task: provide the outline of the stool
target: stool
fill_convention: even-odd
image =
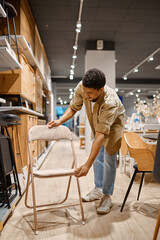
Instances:
[[[18,58],[19,63],[20,63],[19,52],[17,40],[16,30],[14,18],[15,17],[17,16],[17,12],[13,5],[10,3],[6,1],[4,1],[4,9],[6,13],[7,17],[7,23],[8,39],[9,43],[11,46],[10,39],[10,33],[9,22],[9,18],[13,19],[12,20],[13,25],[14,29],[14,33],[15,37],[16,46]]]
[[[8,124],[5,118],[5,116],[5,115],[1,113],[0,116],[0,124],[1,128],[0,141],[0,187],[0,198],[2,202],[3,200],[2,204],[7,203],[8,208],[10,208],[10,203],[17,195],[19,189],[19,195],[21,195],[21,190],[18,177],[15,161],[12,145],[11,141],[7,127],[8,127]],[[11,116],[10,113],[6,118],[11,120]],[[6,131],[8,136],[4,135],[4,128]],[[14,115],[17,120],[17,116],[12,114],[12,119]],[[15,193],[13,193],[13,190],[15,190]]]
[[[18,174],[22,172],[23,163],[22,162],[22,154],[20,138],[18,129],[18,125],[21,125],[21,123],[19,123],[20,119],[20,117],[16,115],[12,114],[5,114],[4,117],[7,123],[7,127],[5,128],[8,136],[12,139],[12,142],[13,150],[15,158],[16,166]],[[11,129],[12,138],[9,133],[8,128],[12,128]],[[18,160],[18,156],[20,157],[20,161]],[[18,150],[17,148],[18,146]]]

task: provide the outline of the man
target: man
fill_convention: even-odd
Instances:
[[[121,145],[121,141],[122,135],[125,116],[124,115],[124,108],[119,98],[114,90],[110,88],[106,85],[106,81],[104,73],[97,69],[92,69],[87,71],[82,80],[77,86],[69,107],[64,114],[60,119],[49,122],[48,125],[50,128],[62,124],[71,118],[77,111],[81,110],[83,103],[85,104],[86,111],[91,128],[94,135],[94,139],[92,145],[90,154],[88,159],[84,165],[75,170],[77,177],[86,176],[93,163],[94,174],[95,188],[84,197],[83,196],[82,200],[87,202],[96,200],[101,199],[99,207],[97,209],[97,214],[105,214],[109,212],[111,207],[111,199],[110,197],[113,193],[115,179],[116,173],[116,153]]]

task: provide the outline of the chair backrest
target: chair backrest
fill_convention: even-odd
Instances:
[[[122,138],[121,149],[120,149],[123,156],[126,156],[128,152],[128,148],[125,140],[124,134],[123,132]]]
[[[159,184],[160,182],[160,130],[158,136],[157,140],[157,144],[155,156],[154,162],[153,175],[155,179]]]
[[[138,170],[141,171],[151,171],[153,170],[154,160],[154,155],[151,149],[148,149],[147,145],[149,145],[143,141],[136,133],[132,132],[129,132],[124,134],[126,142],[130,156],[131,157],[135,159],[137,163]]]
[[[36,140],[42,140],[51,141],[61,139],[65,139],[72,140],[72,134],[68,127],[64,127],[66,126],[61,125],[57,127],[50,128],[46,125],[38,125],[33,127],[29,130],[28,137],[29,142]]]

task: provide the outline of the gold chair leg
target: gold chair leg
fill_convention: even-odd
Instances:
[[[34,215],[35,229],[35,234],[38,234],[38,228],[37,219],[36,204],[35,191],[34,182],[33,175],[31,172],[31,179],[32,189],[33,207]]]
[[[78,191],[80,204],[81,213],[82,219],[82,224],[85,224],[84,213],[82,203],[81,192],[80,187],[79,180],[80,179],[76,178]]]
[[[158,235],[160,224],[160,211],[159,209],[159,214],[158,215],[155,229],[154,233],[153,240],[156,240]]]

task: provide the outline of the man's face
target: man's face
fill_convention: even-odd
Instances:
[[[85,94],[85,98],[91,101],[96,101],[104,89],[105,88],[98,89],[100,90],[92,88],[88,88],[83,86],[83,89]]]

